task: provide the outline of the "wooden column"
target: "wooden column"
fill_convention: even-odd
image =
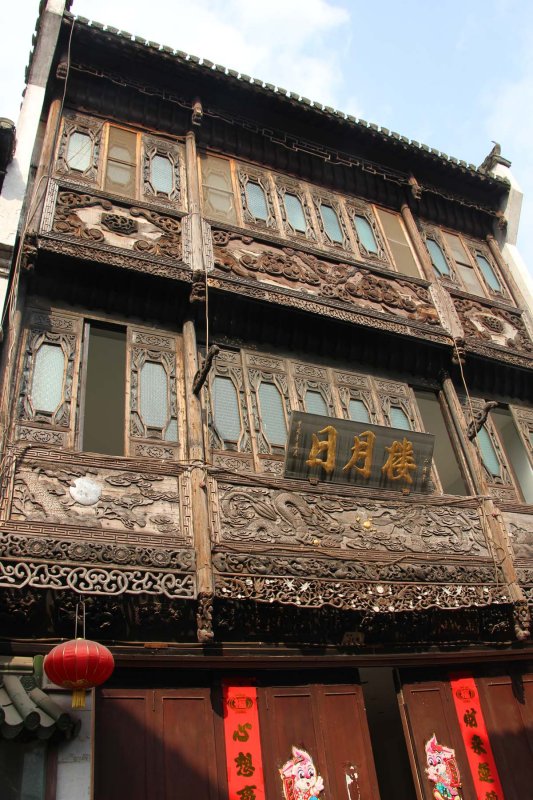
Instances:
[[[469,478],[468,482],[480,498],[480,506],[485,524],[484,528],[493,556],[496,570],[500,567],[508,589],[510,599],[513,605],[513,613],[515,625],[515,632],[517,639],[522,640],[529,637],[530,617],[526,598],[518,582],[506,529],[500,512],[491,498],[478,451],[475,445],[468,439],[463,422],[463,414],[452,380],[446,375],[443,380],[443,391],[468,467]]]
[[[423,243],[421,236],[410,208],[406,201],[401,205],[401,215],[409,234],[412,243],[419,261],[423,269],[426,279],[433,283],[435,280],[435,274],[430,257]]]
[[[187,426],[188,457],[191,462],[191,503],[196,561],[198,600],[197,623],[199,641],[206,642],[213,638],[211,619],[214,587],[207,491],[207,474],[205,468],[205,450],[203,436],[202,406],[200,396],[195,395],[193,391],[194,378],[199,366],[195,319],[194,311],[190,311],[183,324],[184,367]],[[204,273],[204,265],[200,208],[200,196],[194,131],[190,131],[186,138],[186,155],[188,200],[189,214],[191,218],[191,256],[193,273]]]

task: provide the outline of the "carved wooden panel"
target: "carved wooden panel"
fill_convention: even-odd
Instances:
[[[191,544],[187,491],[178,475],[166,474],[160,470],[156,472],[140,472],[137,464],[114,464],[112,459],[108,459],[112,466],[105,467],[106,460],[71,456],[60,460],[54,459],[27,458],[17,465],[13,480],[13,489],[9,520],[53,526],[59,534],[62,528],[72,528],[85,530],[87,539],[128,540],[152,545],[174,543]]]
[[[186,208],[185,162],[183,149],[179,144],[145,134],[142,138],[142,194],[145,199],[180,208]],[[164,161],[168,162],[168,173],[169,184],[168,191],[163,191],[154,180],[154,170],[157,165],[158,157]]]
[[[218,542],[246,547],[278,545],[288,547],[350,552],[413,553],[488,556],[489,552],[478,510],[467,502],[452,508],[418,502],[381,501],[347,495],[249,486],[239,486],[220,483],[218,487],[218,515],[213,524]]]
[[[30,310],[27,315],[26,324],[23,340],[16,416],[18,423],[14,434],[29,443],[36,442],[64,446],[73,445],[77,393],[81,339],[81,320],[67,314],[37,310]]]
[[[533,408],[528,408],[520,406],[510,406],[510,410],[513,416],[514,420],[516,426],[533,467]]]
[[[508,531],[512,549],[515,558],[524,561],[529,561],[533,567],[533,516],[529,514],[523,514],[508,512],[503,512],[503,517]]]
[[[154,330],[129,327],[128,332],[129,420],[127,437],[128,443],[127,454],[134,456],[177,459],[185,452],[181,444],[180,422],[184,417],[183,380],[177,370],[177,361],[181,365],[181,352],[178,352],[179,341],[176,337]]]
[[[529,359],[533,359],[533,344],[522,319],[520,312],[461,297],[453,296],[454,304],[464,329],[468,345],[477,352],[489,357],[510,360],[514,353],[525,356]]]
[[[384,276],[364,267],[330,261],[292,248],[258,242],[250,237],[214,229],[213,234],[215,274],[226,275],[234,280],[259,284],[286,291],[297,292],[299,296],[310,296],[339,307],[364,309],[370,315],[382,314],[415,323],[440,327],[439,316],[428,289],[400,276]]]
[[[55,169],[58,174],[68,174],[69,179],[94,184],[98,183],[102,137],[104,123],[100,120],[69,112],[65,112],[58,147]],[[75,145],[75,134],[79,134],[79,143]],[[77,169],[72,166],[73,164],[82,167]]]
[[[134,254],[177,260],[182,259],[181,234],[181,223],[179,218],[132,206],[114,204],[102,197],[66,189],[59,189],[52,227],[53,233],[88,244],[104,246],[128,251]]]

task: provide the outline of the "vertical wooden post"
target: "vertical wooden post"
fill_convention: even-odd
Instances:
[[[401,215],[409,234],[412,243],[419,261],[423,269],[426,279],[431,282],[434,282],[435,276],[432,264],[428,253],[422,241],[421,236],[410,208],[406,201],[401,206]]]
[[[185,392],[187,415],[188,458],[193,462],[191,469],[191,503],[196,561],[198,599],[197,622],[199,641],[206,642],[213,638],[211,619],[214,587],[207,491],[207,474],[205,468],[205,451],[203,438],[202,407],[200,396],[193,393],[193,384],[195,375],[198,370],[198,350],[194,314],[191,309],[183,324],[183,337]],[[203,273],[204,265],[200,208],[200,198],[195,138],[194,132],[189,131],[186,138],[186,155],[188,204],[191,221],[191,264],[193,273]]]
[[[455,426],[456,432],[465,456],[471,483],[480,499],[480,504],[483,518],[486,522],[485,530],[494,559],[496,571],[501,568],[503,577],[507,585],[510,599],[513,605],[513,613],[515,625],[515,633],[519,641],[529,637],[530,617],[526,598],[518,582],[511,549],[500,512],[490,497],[488,485],[485,479],[479,455],[473,443],[469,441],[462,421],[463,417],[459,401],[451,378],[445,374],[443,381],[443,392]]]

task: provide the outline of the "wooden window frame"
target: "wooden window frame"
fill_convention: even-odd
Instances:
[[[511,295],[497,263],[491,252],[489,247],[485,242],[466,236],[458,231],[421,222],[420,225],[421,235],[434,271],[435,278],[449,288],[454,288],[466,292],[471,296],[503,300],[501,301],[514,303]],[[484,294],[474,294],[466,285],[456,261],[444,237],[444,232],[453,235],[459,238]],[[426,243],[426,239],[432,239],[439,245],[450,270],[450,276],[441,276],[433,266],[430,253]],[[502,291],[498,292],[491,289],[477,263],[476,254],[486,259],[501,287]]]

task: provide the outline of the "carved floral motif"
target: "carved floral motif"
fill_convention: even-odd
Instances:
[[[530,338],[520,315],[511,311],[466,298],[454,297],[454,303],[465,331],[466,338],[473,339],[483,344],[490,344],[514,350],[532,356],[533,352],[533,343]]]
[[[258,243],[253,238],[215,229],[212,234],[215,248],[215,266],[220,272],[228,273],[241,278],[251,279],[314,295],[322,298],[364,307],[431,325],[440,325],[438,314],[428,290],[424,287],[398,277],[383,277],[363,267],[327,261],[310,254],[290,248]]]

